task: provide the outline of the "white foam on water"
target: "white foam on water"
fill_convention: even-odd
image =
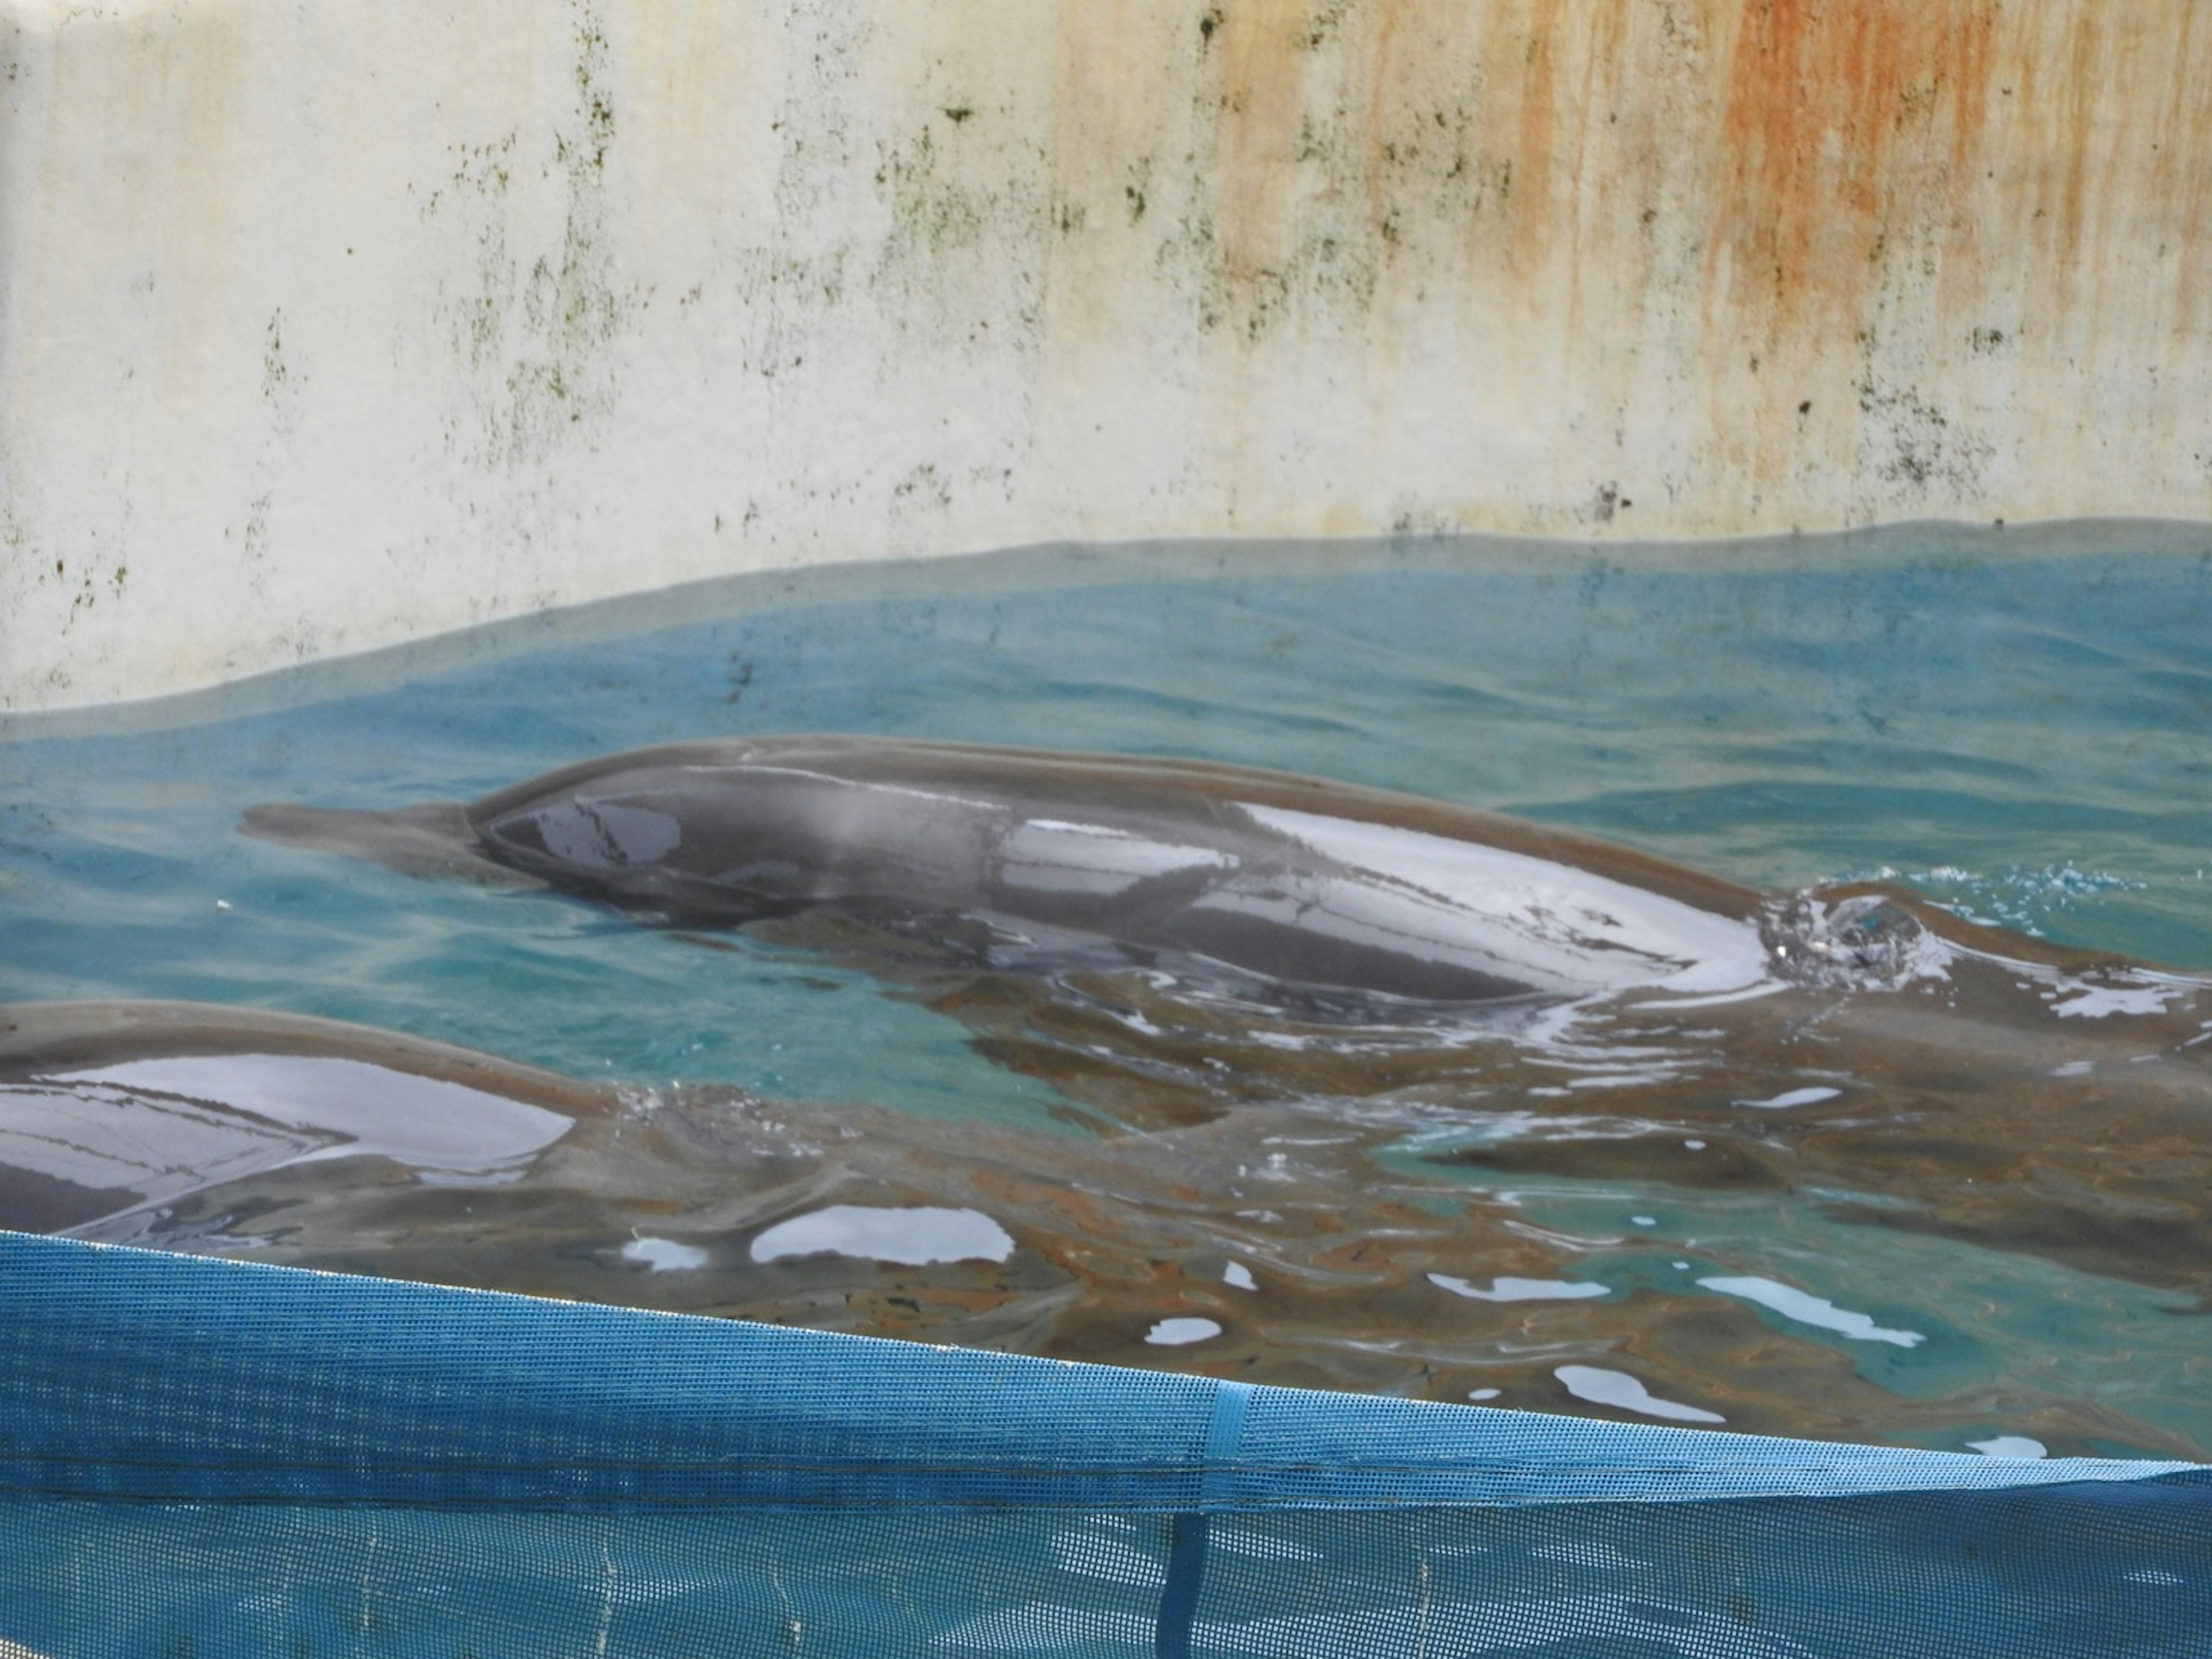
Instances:
[[[974,1209],[927,1206],[900,1207],[837,1205],[790,1218],[767,1228],[752,1241],[750,1255],[757,1262],[827,1254],[912,1266],[973,1260],[1005,1262],[1015,1250],[1014,1240],[994,1219]]]
[[[1554,1369],[1553,1376],[1577,1399],[1676,1421],[1721,1423],[1727,1419],[1719,1413],[1652,1395],[1642,1382],[1626,1373],[1585,1365],[1564,1365]]]

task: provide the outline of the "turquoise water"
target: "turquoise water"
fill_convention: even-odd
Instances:
[[[2163,526],[2079,526],[1999,533],[1910,528],[1782,544],[1600,551],[1486,543],[1030,551],[917,570],[746,579],[593,609],[157,705],[7,722],[0,748],[0,999],[174,996],[325,1015],[471,1045],[587,1078],[732,1085],[757,1094],[1067,1137],[1066,1099],[1042,1075],[995,1063],[969,1026],[837,964],[789,950],[653,931],[556,896],[436,884],[240,836],[239,811],[267,799],[372,808],[472,796],[573,759],[633,745],[725,733],[832,730],[1206,757],[1407,789],[1582,830],[1778,890],[1880,875],[1983,921],[2188,970],[2212,971],[2212,532]],[[1767,1310],[1744,1316],[1847,1358],[1881,1398],[1980,1401],[1944,1428],[1911,1413],[1838,1428],[1936,1445],[2024,1430],[2002,1413],[2015,1382],[2131,1413],[2087,1449],[2212,1448],[2211,1338],[2177,1292],[1861,1226],[1789,1194],[1741,1195],[1560,1176],[1532,1200],[1531,1224],[1578,1238],[1644,1231],[1601,1253],[1616,1290],[1694,1293],[1697,1279],[1759,1269],[1929,1339],[1912,1347],[1846,1341]],[[1419,1176],[1403,1203],[1446,1212],[1457,1200],[1414,1135],[1375,1166]],[[1471,1394],[1464,1365],[1430,1393]]]

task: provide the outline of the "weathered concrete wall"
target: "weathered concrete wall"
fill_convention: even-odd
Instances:
[[[0,708],[57,705],[161,691],[531,608],[765,564],[951,551],[1049,538],[1472,529],[1644,539],[1935,516],[2212,515],[2212,12],[2195,0],[552,0],[293,4],[278,0],[0,0]]]

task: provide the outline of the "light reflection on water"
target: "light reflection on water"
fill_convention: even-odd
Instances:
[[[436,1187],[369,1162],[271,1168],[118,1232],[200,1249],[1255,1377],[1559,1409],[1711,1412],[1736,1427],[1911,1442],[2205,1454],[2212,1446],[2212,1342],[2205,1330],[2204,1072],[2166,1030],[2140,1065],[2109,1030],[2166,1009],[2159,985],[2053,979],[2027,993],[2065,1022],[1937,1030],[1910,999],[1819,1018],[1823,1040],[1784,1045],[1779,1001],[1677,996],[1668,1012],[1542,1004],[1466,1029],[1304,1027],[1158,977],[1064,975],[1046,998],[1015,978],[879,977],[799,932],[772,941],[651,931],[552,898],[438,885],[237,837],[237,811],[271,798],[381,806],[474,793],[586,753],[717,732],[826,728],[1203,755],[1406,788],[1578,827],[1772,887],[1894,872],[1960,913],[2189,969],[2212,967],[2207,567],[2180,550],[2024,558],[1896,532],[1835,546],[1832,570],[1511,556],[1495,549],[1382,550],[1267,579],[1236,562],[1208,581],[1071,586],[1041,557],[885,598],[732,593],[647,638],[580,618],[533,649],[289,707],[206,703],[207,724],[20,725],[0,747],[0,988],[11,997],[194,996],[365,1020],[629,1086],[506,1188]],[[969,1214],[1008,1241],[1000,1255],[779,1248],[859,1211]]]

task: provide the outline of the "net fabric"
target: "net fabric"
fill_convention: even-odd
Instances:
[[[2212,1470],[2093,1460],[2006,1462],[1316,1394],[0,1235],[0,1638],[41,1654],[368,1654],[1675,1655],[1746,1659],[1833,1654],[2203,1655],[2212,1627]]]

